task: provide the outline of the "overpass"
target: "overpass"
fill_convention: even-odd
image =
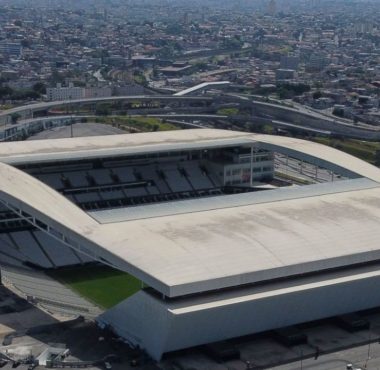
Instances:
[[[106,97],[86,99],[77,99],[60,101],[44,102],[26,105],[14,108],[0,112],[0,122],[6,124],[11,123],[11,119],[12,115],[17,114],[24,118],[33,118],[33,113],[44,111],[57,107],[69,107],[75,105],[84,105],[102,103],[123,101],[124,102],[157,102],[169,104],[170,103],[175,103],[185,105],[192,103],[210,104],[215,100],[211,97],[187,96],[154,95],[140,95],[136,96],[122,96]]]
[[[380,140],[380,127],[357,123],[352,123],[336,118],[336,119],[303,107],[293,107],[254,100],[248,97],[235,94],[225,94],[223,97],[228,101],[235,102],[251,110],[252,117],[260,117],[267,120],[267,123],[277,126],[281,122],[283,127],[285,122],[291,125],[298,126],[305,131],[313,132],[320,131],[329,132],[333,134],[351,138],[366,140]]]
[[[32,118],[36,112],[42,112],[57,107],[68,107],[111,102],[140,102],[144,103],[155,102],[163,104],[173,104],[172,110],[177,110],[177,118],[180,110],[183,114],[181,118],[193,118],[202,116],[202,108],[189,106],[196,104],[216,110],[219,107],[229,103],[234,103],[251,111],[251,117],[235,117],[238,120],[251,121],[253,118],[263,120],[269,119],[268,123],[278,126],[297,128],[310,132],[328,133],[353,138],[367,140],[380,140],[380,128],[360,123],[356,124],[330,117],[303,107],[293,107],[250,99],[249,97],[236,94],[227,94],[199,96],[194,96],[190,94],[208,89],[214,86],[229,86],[229,81],[204,83],[172,95],[155,95],[121,96],[103,98],[83,99],[36,103],[10,109],[0,113],[0,122],[6,125],[12,122],[12,114],[19,114],[23,118]],[[164,118],[170,115],[161,107],[151,108],[142,107],[135,110],[137,114],[146,115],[148,111]],[[187,115],[184,111],[186,107],[190,110],[196,110],[197,114],[192,113]],[[210,115],[210,120],[217,117]],[[228,117],[230,119],[234,119],[234,117]]]
[[[230,85],[230,81],[219,81],[217,82],[206,82],[181,91],[174,94],[173,96],[188,96],[194,93],[203,92],[213,88],[221,88],[226,87]]]

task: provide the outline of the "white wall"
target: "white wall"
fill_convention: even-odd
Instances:
[[[206,301],[196,306],[196,301],[188,301],[189,311],[185,304],[181,307],[168,301],[161,301],[141,291],[100,316],[97,322],[110,324],[117,333],[132,343],[146,350],[154,359],[159,360],[163,353],[185,348],[291,325],[374,307],[380,306],[380,290],[378,289],[380,278],[379,274],[371,277],[365,277],[350,281],[341,281],[313,284],[286,290],[275,290],[259,295],[243,296],[238,299],[225,299],[210,307]]]

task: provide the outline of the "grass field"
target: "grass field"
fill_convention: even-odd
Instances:
[[[370,163],[375,164],[376,160],[376,152],[380,150],[380,142],[370,142],[351,139],[340,139],[320,137],[315,137],[313,141],[333,147],[364,160]]]
[[[107,266],[97,265],[93,266],[86,266],[82,267],[66,268],[51,272],[50,275],[54,278],[60,281],[84,297],[89,299],[100,306],[107,309],[127,298],[141,289],[141,282],[130,275],[111,268]]]
[[[222,108],[217,111],[217,114],[222,115],[230,116],[234,115],[238,115],[239,113],[239,109],[231,107],[232,108]]]
[[[117,123],[120,128],[128,131],[132,128],[140,132],[163,131],[178,130],[179,128],[172,124],[165,122],[158,118],[152,117],[139,117],[117,116],[113,116],[111,117],[97,117],[96,120],[98,122],[109,124]]]

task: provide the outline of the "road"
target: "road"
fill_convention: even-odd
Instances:
[[[364,130],[375,133],[380,131],[380,127],[368,125],[363,123],[356,123],[345,120],[343,120],[333,116],[333,117],[327,115],[311,109],[311,108],[300,105],[293,104],[292,108],[287,105],[282,105],[269,102],[265,102],[253,99],[249,96],[233,93],[228,93],[225,95],[244,101],[250,101],[253,105],[262,106],[275,109],[282,109],[287,111],[301,114],[305,115],[305,119],[308,117],[325,121],[331,124],[337,124],[343,126]]]
[[[100,69],[96,71],[93,75],[99,82],[106,82],[106,81],[102,76],[101,71]]]
[[[124,101],[152,101],[150,100],[159,101],[181,101],[188,102],[199,101],[201,102],[212,101],[213,99],[209,97],[191,96],[184,96],[162,95],[139,95],[135,96],[119,96],[85,99],[68,100],[62,101],[40,102],[36,103],[13,108],[8,110],[2,111],[0,114],[0,119],[12,115],[12,114],[26,112],[26,113],[53,108],[54,107],[67,105],[80,104],[85,104],[103,102]]]
[[[348,363],[353,364],[354,369],[358,368],[370,370],[376,370],[380,369],[380,347],[379,343],[373,343],[370,345],[366,345],[345,350],[321,356],[316,360],[313,358],[303,360],[301,365],[301,361],[294,362],[289,364],[273,367],[276,370],[297,370],[301,369],[322,370],[345,370]]]

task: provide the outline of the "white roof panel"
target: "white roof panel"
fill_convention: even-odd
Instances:
[[[285,196],[281,199],[268,199],[264,202],[231,203],[222,208],[206,208],[155,217],[101,224],[56,192],[36,179],[6,164],[0,163],[0,199],[37,217],[72,239],[76,240],[123,270],[128,271],[159,291],[169,296],[176,296],[244,284],[380,259],[380,186],[366,180],[343,181],[334,192],[326,190],[307,194],[307,187],[300,188],[299,196]],[[0,158],[12,158],[39,154],[39,144],[42,153],[53,153],[60,155],[72,151],[83,153],[87,151],[98,151],[99,156],[106,150],[126,147],[150,150],[156,145],[167,145],[178,148],[187,143],[199,145],[234,140],[251,141],[326,161],[351,170],[376,182],[380,181],[380,170],[356,158],[324,146],[295,139],[212,130],[188,130],[170,133],[125,135],[111,137],[45,141],[33,143],[12,143],[0,145]]]

